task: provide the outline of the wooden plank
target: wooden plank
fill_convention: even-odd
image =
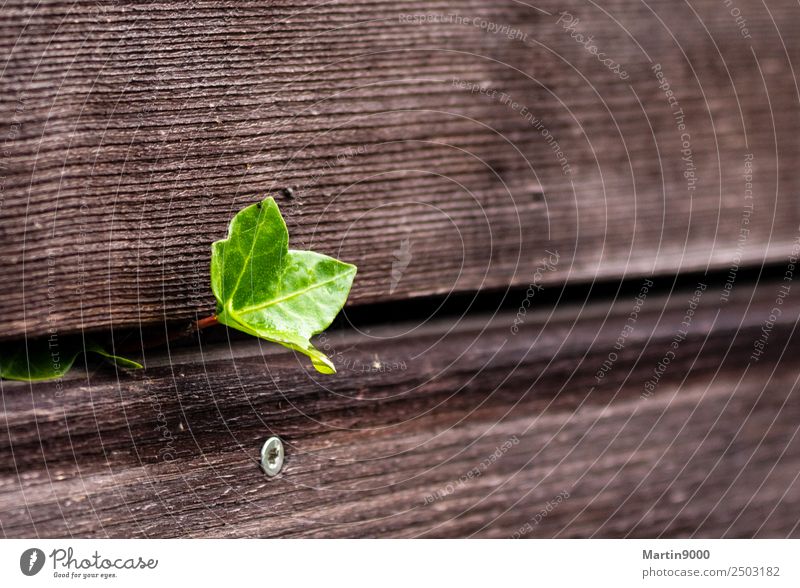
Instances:
[[[697,300],[693,287],[675,290],[668,284],[645,293],[637,287],[613,299],[548,308],[542,304],[511,334],[515,310],[491,313],[333,333],[326,342],[336,351],[341,373],[324,380],[297,368],[295,356],[250,340],[210,343],[151,356],[145,374],[72,373],[62,384],[1,383],[3,396],[0,444],[0,527],[5,536],[141,537],[280,536],[643,536],[798,536],[800,498],[797,384],[800,367],[786,358],[796,355],[800,292],[781,290],[785,283],[765,281],[756,289],[738,287],[729,303],[720,302],[720,285],[710,284]],[[257,468],[259,445],[272,434],[279,434],[287,446],[286,466],[278,478],[268,480]],[[751,358],[760,341],[766,341],[757,362]],[[769,318],[773,305],[782,308],[776,321]],[[660,362],[668,364],[649,388]]]
[[[782,0],[747,6],[748,40],[717,0],[589,3],[543,0],[534,6],[512,1],[274,2],[168,4],[71,2],[30,3],[14,0],[4,3],[0,23],[0,172],[2,176],[0,338],[182,320],[213,309],[207,278],[210,242],[223,236],[228,219],[241,206],[292,185],[297,198],[281,199],[295,245],[334,254],[360,266],[352,304],[527,284],[547,250],[560,253],[559,267],[541,278],[549,283],[680,271],[777,261],[789,254],[800,218],[793,194],[798,193],[797,94],[791,74],[798,48],[796,3]],[[650,64],[660,63],[683,111],[698,182],[691,190],[678,122]],[[563,9],[580,19],[579,30],[626,69],[626,81],[604,66],[558,20]],[[524,105],[564,152],[568,175],[547,137],[521,112]],[[747,154],[753,154],[753,201],[746,200],[744,173]],[[740,241],[743,218],[749,219],[747,238]]]

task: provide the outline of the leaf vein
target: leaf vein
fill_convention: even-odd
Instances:
[[[291,299],[311,291],[322,287],[328,284],[338,280],[348,275],[344,272],[321,282],[316,283],[281,297],[256,305],[241,308],[236,312],[239,314],[248,313],[262,310],[271,306]]]

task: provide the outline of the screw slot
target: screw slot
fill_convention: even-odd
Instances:
[[[284,448],[281,440],[277,437],[270,437],[264,444],[261,450],[261,466],[267,476],[271,477],[275,476],[281,471],[284,460]]]

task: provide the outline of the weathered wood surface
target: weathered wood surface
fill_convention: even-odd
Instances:
[[[752,264],[783,259],[794,239],[800,216],[793,194],[798,194],[798,94],[793,79],[800,12],[794,0],[773,0],[741,6],[752,38],[743,38],[731,14],[718,0],[584,3],[543,0],[531,6],[514,1],[276,2],[109,3],[8,1],[0,9],[0,171],[2,182],[0,226],[0,337],[184,319],[213,308],[207,278],[210,242],[223,236],[229,217],[246,203],[293,185],[295,200],[282,199],[295,245],[334,254],[360,267],[351,302],[369,302],[528,283],[545,250],[560,252],[561,264],[542,278],[550,283],[729,266],[735,258],[745,206],[744,159],[752,153],[754,208],[738,258]],[[650,66],[660,62],[684,112],[698,183],[690,192],[677,122]],[[562,9],[581,19],[580,30],[629,73],[621,81],[556,22]],[[500,94],[528,108],[557,141],[569,164],[569,176],[540,132]],[[393,263],[411,259],[393,282]]]
[[[709,285],[672,360],[649,398],[643,397],[644,385],[670,348],[691,305],[692,289],[650,291],[633,323],[628,323],[637,292],[625,292],[612,303],[600,299],[550,310],[543,305],[512,336],[513,310],[454,319],[332,334],[327,342],[339,353],[340,374],[321,380],[297,368],[294,356],[250,342],[206,344],[150,358],[147,374],[71,373],[64,385],[4,383],[0,443],[0,527],[4,536],[149,537],[178,536],[514,536],[626,536],[777,537],[800,535],[800,461],[798,377],[796,324],[800,313],[800,290],[784,298],[759,362],[749,359],[780,293],[781,282],[765,282],[755,291],[738,287],[731,302],[720,303],[718,285]],[[287,464],[278,478],[267,480],[257,466],[259,446],[271,434],[280,434],[287,446]],[[626,324],[634,325],[618,357],[599,385],[595,378]]]

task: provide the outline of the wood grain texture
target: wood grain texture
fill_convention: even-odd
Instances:
[[[298,368],[294,356],[253,341],[207,344],[150,357],[146,374],[73,373],[61,384],[4,383],[0,443],[0,528],[5,536],[142,537],[261,537],[446,536],[615,537],[624,536],[779,537],[800,535],[800,458],[798,386],[800,366],[785,358],[796,356],[800,291],[783,298],[781,317],[766,326],[782,283],[764,282],[756,289],[738,288],[730,303],[720,303],[718,286],[710,285],[694,305],[692,289],[650,291],[630,324],[636,293],[626,293],[612,301],[542,307],[511,336],[515,313],[507,311],[331,334],[328,342],[336,351],[341,373],[322,381]],[[273,433],[282,436],[287,448],[286,464],[278,479],[266,479],[257,466],[260,445]],[[644,389],[683,328],[687,332],[649,397]],[[765,328],[769,335],[759,362],[749,359]],[[612,352],[619,353],[599,384],[595,377]],[[634,326],[621,347],[614,346],[626,324]]]
[[[743,7],[752,38],[745,39],[719,0],[585,3],[469,0],[372,2],[128,2],[10,2],[3,3],[0,21],[0,248],[0,338],[188,319],[213,308],[208,285],[209,244],[224,235],[228,219],[243,205],[292,185],[296,198],[282,200],[295,248],[314,248],[360,266],[352,304],[527,284],[546,250],[560,252],[561,264],[542,278],[549,283],[732,266],[784,259],[798,227],[798,95],[794,80],[800,13],[791,0],[772,0]],[[690,191],[678,123],[650,66],[660,62],[683,111],[698,182]],[[579,30],[630,74],[621,81],[556,21],[562,9],[580,19]],[[753,154],[753,210],[739,251],[745,201],[744,160]],[[543,133],[524,118],[523,106],[539,119],[565,155],[569,176]]]

